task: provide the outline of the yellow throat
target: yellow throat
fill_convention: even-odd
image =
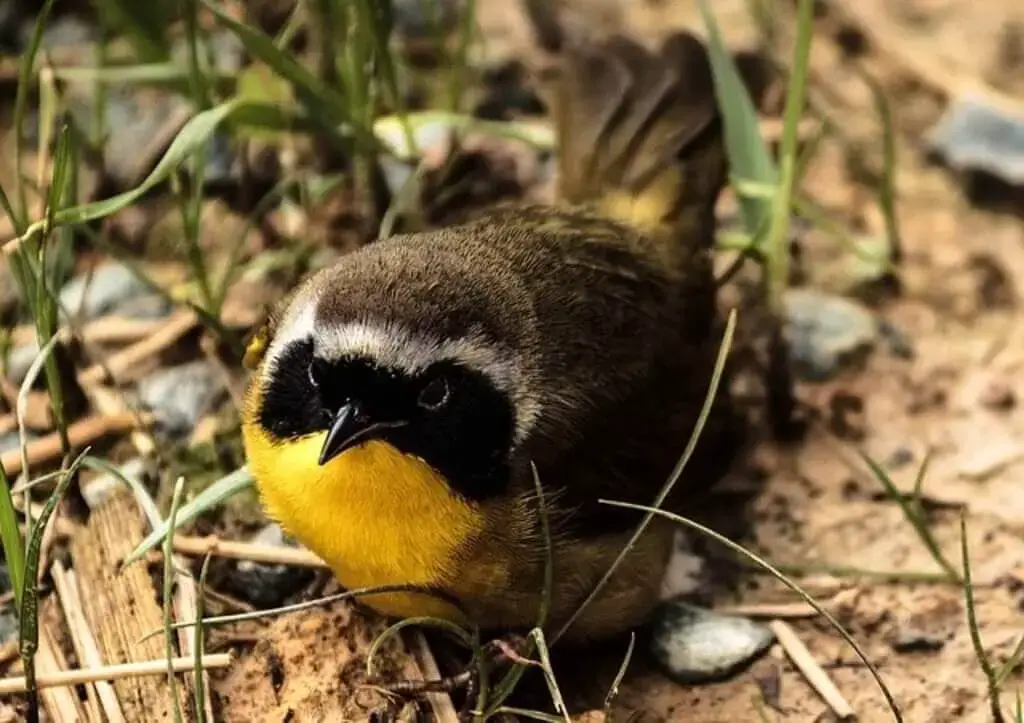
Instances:
[[[321,467],[317,462],[326,432],[283,442],[274,442],[257,422],[260,396],[257,381],[251,385],[244,416],[243,435],[250,470],[256,478],[266,512],[288,532],[323,559],[347,589],[393,584],[408,584],[449,587],[463,574],[460,556],[466,542],[484,531],[484,512],[454,495],[445,482],[428,464],[381,441],[370,441],[347,451]],[[412,593],[391,593],[364,597],[359,600],[386,615],[401,617],[425,615],[459,620],[459,614],[442,600]]]

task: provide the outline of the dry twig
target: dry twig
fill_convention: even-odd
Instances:
[[[136,421],[134,416],[129,414],[117,414],[115,415],[95,415],[75,422],[68,426],[67,431],[72,447],[80,448],[108,435],[129,431],[135,427]],[[27,460],[30,465],[41,464],[59,459],[62,454],[60,434],[53,433],[27,443]],[[14,477],[23,472],[21,452],[18,448],[0,455],[0,460],[9,476]]]
[[[128,678],[150,676],[163,676],[167,674],[168,662],[165,658],[145,661],[105,666],[96,668],[67,670],[53,673],[38,673],[37,684],[40,689],[72,686],[101,680],[110,681]],[[25,688],[24,675],[0,679],[0,695],[24,692]],[[231,655],[227,653],[202,656],[203,668],[212,669],[227,667],[231,662]],[[195,668],[196,659],[191,657],[175,657],[171,662],[174,672],[192,672]]]
[[[103,665],[99,650],[83,612],[73,572],[68,572],[58,560],[51,568],[51,575],[63,609],[74,648],[80,662],[90,668],[99,669]],[[94,688],[107,720],[111,723],[126,723],[115,690],[108,680],[99,680],[93,682],[87,689]]]
[[[214,536],[200,538],[181,535],[176,535],[173,541],[173,547],[175,552],[190,556],[201,557],[209,553],[215,556],[269,564],[276,564],[323,568],[327,565],[312,552],[302,548],[292,548],[222,540]]]
[[[840,720],[851,720],[855,715],[853,709],[836,687],[827,674],[816,661],[790,625],[780,620],[772,620],[769,625],[783,649],[808,682],[829,706]]]
[[[77,335],[85,344],[120,344],[136,342],[151,336],[161,329],[167,322],[163,319],[137,319],[129,317],[106,316],[87,323],[82,326]],[[11,333],[11,341],[15,347],[35,342],[36,338],[36,328],[32,325],[25,325],[14,328]],[[74,335],[68,327],[63,327],[57,332],[63,342],[69,341]]]
[[[177,312],[162,323],[162,326],[147,337],[110,356],[104,364],[96,364],[81,372],[78,377],[79,383],[84,387],[98,384],[111,375],[119,382],[127,381],[143,362],[157,355],[176,342],[199,323],[198,316],[190,310]]]
[[[40,697],[47,713],[51,720],[72,723],[87,720],[87,715],[74,691],[63,689],[46,689],[43,680],[67,674],[67,663],[60,648],[53,640],[47,625],[39,625],[39,645],[37,653],[37,686],[41,691]],[[4,687],[4,681],[0,679],[0,693],[25,691],[25,679],[20,675],[21,687],[15,691],[7,691]]]

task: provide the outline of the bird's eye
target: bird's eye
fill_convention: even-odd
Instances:
[[[450,390],[448,382],[446,378],[442,376],[434,379],[427,384],[421,391],[418,400],[419,406],[429,410],[436,410],[443,406],[448,400],[450,395]]]
[[[309,380],[314,388],[318,388],[322,386],[327,376],[328,370],[328,363],[321,359],[315,358],[310,362],[308,369]]]

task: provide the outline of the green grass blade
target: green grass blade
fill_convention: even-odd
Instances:
[[[962,578],[943,553],[927,521],[922,514],[919,495],[930,456],[926,456],[915,482],[913,498],[909,500],[901,493],[886,471],[863,451],[858,450],[858,454],[885,490],[890,499],[897,503],[936,563],[941,568],[951,581],[960,582]]]
[[[540,721],[543,723],[564,723],[564,718],[539,711],[532,710],[513,707],[501,707],[495,711],[495,714],[505,714],[531,720]]]
[[[294,119],[289,117],[284,110],[275,105],[229,101],[196,115],[183,127],[150,175],[137,187],[104,200],[60,210],[54,214],[53,222],[56,226],[82,224],[102,218],[122,210],[138,200],[164,180],[193,154],[205,148],[209,140],[221,125],[229,121],[258,124],[268,127],[286,128],[294,125]],[[39,222],[29,227],[22,236],[23,240],[43,228],[45,222]]]
[[[101,86],[116,85],[120,86],[140,85],[186,89],[189,78],[190,68],[178,62],[161,62],[157,63],[142,63],[127,65],[110,65],[103,67],[56,67],[52,69],[55,80],[67,82],[93,83]],[[203,73],[204,80],[219,86],[235,79],[236,75],[225,73],[214,68],[204,68]]]
[[[2,186],[0,186],[0,207],[11,222],[12,226],[19,236],[24,230],[19,228],[19,224],[20,220],[14,209],[6,192]]]
[[[197,0],[184,0],[182,4],[185,23],[186,42],[188,51],[187,56],[188,80],[190,92],[193,102],[198,110],[204,110],[210,107],[211,103],[210,90],[207,81],[207,69],[202,67],[200,60],[199,47],[199,31],[198,4]]]
[[[207,627],[268,618],[278,615],[298,612],[331,604],[336,602],[370,596],[400,592],[412,592],[437,598],[458,607],[457,601],[450,596],[440,595],[422,586],[406,584],[393,584],[348,590],[317,599],[274,608],[211,617],[204,619],[203,623]],[[191,620],[175,622],[172,626],[172,630],[179,630],[195,626],[199,621]],[[162,627],[145,634],[138,642],[143,642],[165,632]]]
[[[476,26],[476,0],[466,0],[465,5],[462,9],[458,32],[458,43],[455,54],[450,63],[449,74],[449,91],[448,108],[451,112],[456,113],[462,110],[465,80],[468,68],[468,62],[469,49]]]
[[[377,150],[378,146],[376,140],[369,131],[353,121],[345,97],[322,82],[313,74],[277,46],[272,38],[253,28],[234,20],[210,0],[200,0],[220,24],[236,35],[251,55],[267,65],[276,73],[293,84],[297,98],[309,109],[311,118],[324,120],[327,127],[348,124],[353,135],[366,149]]]
[[[716,19],[707,0],[701,0],[698,4],[707,30],[709,55],[711,62],[716,95],[722,113],[724,137],[733,180],[753,181],[773,185],[778,182],[778,173],[768,148],[761,135],[758,113],[732,57],[727,50]],[[740,208],[745,227],[752,236],[761,228],[765,228],[772,211],[771,203],[762,199],[750,198],[739,192]]]
[[[46,205],[46,219],[48,228],[52,228],[54,216],[62,206],[67,196],[68,182],[70,178],[69,165],[71,154],[71,142],[68,123],[63,123],[57,137],[57,145],[55,151],[53,172]]]
[[[883,215],[886,229],[886,242],[889,253],[888,260],[894,265],[898,265],[902,259],[902,243],[898,215],[896,209],[896,177],[897,160],[896,135],[889,101],[884,91],[877,81],[869,74],[865,72],[861,74],[870,89],[875,107],[882,124],[883,136],[883,157],[884,163],[881,181],[878,185],[878,202]]]
[[[792,69],[789,80],[779,161],[780,173],[777,193],[772,205],[771,222],[766,243],[768,264],[770,304],[777,314],[782,315],[782,293],[788,285],[789,267],[789,231],[798,159],[797,148],[799,124],[804,111],[810,50],[812,38],[813,0],[801,0],[798,4],[797,32]]]
[[[366,659],[366,673],[369,678],[376,675],[375,663],[377,654],[382,644],[405,628],[426,626],[438,628],[452,635],[468,648],[473,648],[473,636],[468,632],[458,625],[447,620],[439,618],[422,616],[403,619],[391,625],[373,640],[367,652]]]
[[[209,486],[179,510],[176,519],[176,526],[180,526],[194,519],[205,512],[212,509],[234,495],[253,486],[254,479],[246,467],[242,467]],[[148,552],[161,543],[167,535],[169,528],[167,521],[163,521],[157,528],[153,530],[125,560],[123,565],[127,566],[137,561]]]
[[[27,690],[33,697],[35,693],[35,655],[38,648],[38,590],[39,565],[42,552],[42,545],[47,525],[75,475],[84,454],[73,460],[59,480],[56,487],[47,500],[38,519],[30,527],[29,543],[26,550],[24,576],[24,587],[21,601],[19,605],[19,637],[20,653],[23,664]]]
[[[55,0],[45,0],[37,15],[30,40],[25,52],[21,56],[14,108],[13,129],[15,146],[14,150],[15,196],[18,204],[15,228],[19,236],[23,234],[29,223],[27,198],[25,194],[23,171],[23,141],[24,121],[28,108],[29,97],[36,58],[41,44],[43,33]]]
[[[171,49],[167,30],[171,22],[174,3],[169,0],[151,0],[126,2],[122,0],[93,0],[104,27],[128,38],[136,54],[146,62],[166,61],[170,56]]]
[[[960,518],[961,548],[963,574],[962,578],[966,613],[969,635],[979,666],[986,677],[988,696],[993,723],[1002,723],[1003,717],[999,697],[999,687],[997,683],[997,674],[988,656],[981,637],[980,626],[977,618],[967,533],[966,512],[962,510]]]
[[[205,627],[202,622],[205,615],[206,589],[209,565],[212,558],[212,553],[208,551],[203,560],[197,585],[196,606],[197,623],[194,632],[195,667],[194,676],[194,705],[198,723],[208,723],[206,707],[206,688],[204,684],[204,673],[203,658],[205,654]]]
[[[18,524],[18,516],[13,503],[10,482],[1,462],[0,465],[0,540],[2,544],[9,577],[15,597],[15,604],[20,609],[24,584],[25,552],[20,530]]]
[[[617,696],[622,682],[624,679],[634,652],[636,640],[636,636],[635,632],[631,632],[630,639],[626,652],[606,695],[604,701],[603,707],[606,714],[609,713],[612,703]]]
[[[82,467],[101,473],[109,475],[121,482],[132,491],[150,526],[155,528],[161,524],[162,517],[152,497],[140,481],[126,477],[117,467],[103,459],[91,456],[85,456],[82,461]]]
[[[173,660],[175,656],[173,627],[174,619],[173,611],[174,601],[173,589],[175,573],[174,568],[173,535],[167,535],[163,544],[163,573],[162,577],[164,641],[167,666],[167,683],[172,702],[172,710],[175,723],[182,723],[182,715],[176,675],[173,666]],[[176,522],[184,487],[184,478],[180,477],[175,482],[167,524],[170,529],[176,529]]]
[[[1024,658],[1024,636],[1021,636],[1007,660],[996,673],[996,685],[1001,688],[1002,684],[1013,674]]]
[[[557,682],[551,663],[549,649],[543,631],[539,628],[533,628],[530,635],[538,652],[543,673],[556,712],[562,715],[563,723],[571,723],[567,707]]]

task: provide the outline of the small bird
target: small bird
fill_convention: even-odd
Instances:
[[[711,260],[715,205],[727,171],[707,49],[693,34],[676,33],[655,52],[619,36],[566,52],[554,95],[559,200],[555,205],[505,204],[487,210],[460,226],[376,240],[299,284],[254,336],[245,356],[252,373],[242,419],[247,459],[268,514],[324,560],[346,588],[408,584],[413,590],[366,596],[361,602],[390,617],[436,616],[490,630],[530,629],[537,622],[545,580],[548,541],[554,554],[547,623],[566,623],[625,545],[640,516],[598,503],[602,497],[650,505],[686,446],[707,393],[722,334]],[[653,523],[600,594],[570,626],[565,637],[581,642],[613,635],[644,623],[656,605],[674,534],[669,523]],[[739,428],[724,384],[694,457],[666,507],[681,511],[729,468]]]

